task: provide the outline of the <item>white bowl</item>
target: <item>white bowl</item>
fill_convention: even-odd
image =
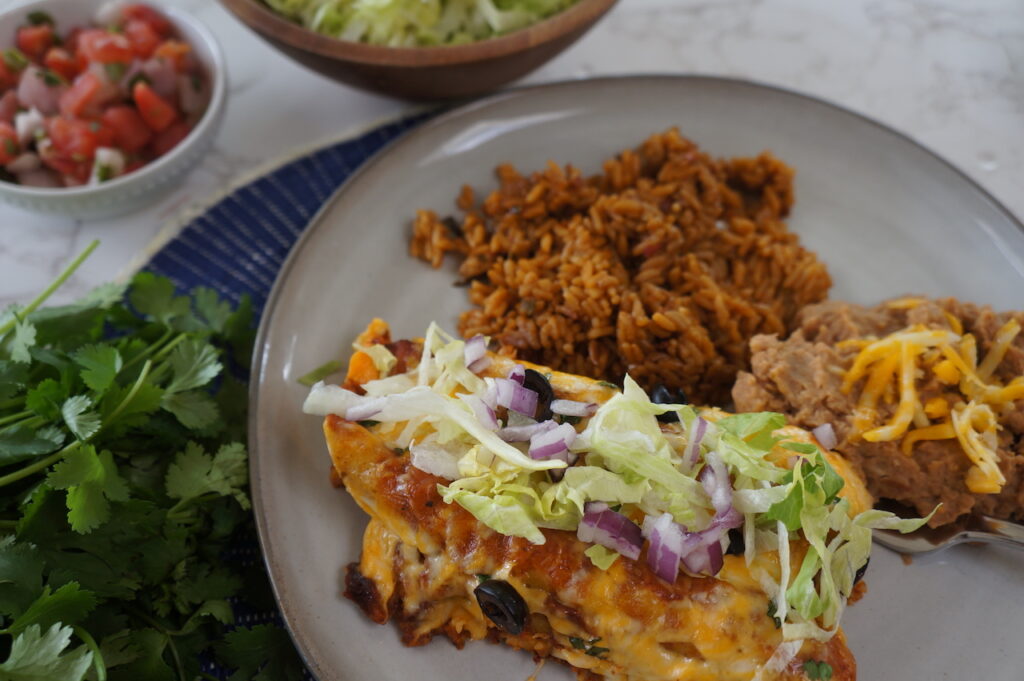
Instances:
[[[92,219],[128,213],[147,204],[158,194],[183,177],[200,163],[201,158],[210,148],[222,122],[226,101],[226,68],[222,50],[211,32],[185,12],[150,3],[169,17],[182,37],[191,44],[194,54],[203,66],[212,83],[212,96],[206,112],[188,136],[168,153],[140,169],[102,184],[68,188],[36,188],[0,181],[0,200],[27,210],[82,219]],[[60,32],[72,26],[90,24],[93,16],[105,0],[29,0],[17,3],[0,16],[0,50],[12,46],[17,27],[25,22],[28,13],[35,10],[45,10],[53,16]]]

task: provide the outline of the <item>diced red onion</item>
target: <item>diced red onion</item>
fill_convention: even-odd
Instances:
[[[41,166],[41,160],[37,154],[30,152],[26,152],[21,154],[5,166],[8,171],[15,174],[27,173],[38,170]]]
[[[525,379],[525,367],[519,364],[515,364],[509,372],[507,378],[523,386]]]
[[[477,419],[483,426],[489,430],[495,431],[500,427],[494,410],[483,401],[480,397],[473,395],[460,394],[459,397],[468,404],[472,408]]]
[[[671,514],[665,513],[651,521],[645,519],[644,525],[650,541],[647,556],[649,566],[657,575],[667,582],[674,583],[677,578],[685,534],[685,528],[675,522]]]
[[[61,95],[67,88],[63,85],[49,85],[44,81],[45,76],[44,71],[32,63],[23,70],[19,83],[17,93],[21,105],[29,109],[34,108],[45,115],[56,115],[59,111],[59,102]]]
[[[626,516],[618,512],[610,510],[607,504],[600,502],[590,502],[585,507],[585,512],[577,530],[577,536],[582,542],[595,543],[615,551],[632,560],[639,558],[643,541],[641,529]]]
[[[573,465],[579,457],[573,452],[566,450],[550,458],[561,460],[567,464],[567,468],[561,468],[549,469],[547,472],[552,481],[556,483],[562,480],[568,467]]]
[[[832,423],[825,423],[813,429],[812,433],[823,449],[832,450],[838,444],[836,435]]]
[[[691,427],[691,431],[688,435],[688,442],[683,459],[691,469],[695,466],[699,458],[700,446],[707,430],[707,421],[698,416]]]
[[[120,25],[123,19],[123,11],[124,2],[121,0],[110,0],[104,3],[94,12],[94,23],[100,26],[106,27]]]
[[[549,459],[557,456],[567,451],[576,437],[576,432],[572,424],[561,424],[552,429],[536,433],[530,438],[529,455],[534,459]]]
[[[90,106],[100,106],[122,96],[119,83],[115,82],[111,79],[110,74],[105,65],[98,62],[94,62],[89,65],[88,71],[92,73],[99,81],[101,85],[99,89],[92,97]]]
[[[534,435],[555,429],[559,426],[554,420],[547,421],[519,426],[508,426],[498,431],[497,434],[501,439],[507,442],[529,442]]]
[[[496,400],[498,405],[532,417],[536,411],[538,396],[536,392],[526,388],[513,380],[500,378],[494,380],[497,391]]]
[[[198,77],[187,75],[179,75],[178,80],[179,103],[183,112],[187,115],[192,115],[201,113],[206,107],[209,99],[209,90],[206,86],[205,80]]]
[[[464,349],[464,359],[466,367],[474,373],[478,373],[491,364],[492,360],[487,354],[486,338],[480,334],[466,341]]]
[[[596,412],[598,404],[594,403],[560,399],[554,399],[550,405],[551,411],[555,414],[577,417],[590,417]]]
[[[166,99],[174,101],[177,94],[178,80],[176,71],[172,62],[164,58],[154,57],[143,63],[140,70],[149,79],[151,87],[155,93]]]
[[[64,185],[59,176],[53,171],[43,168],[21,173],[16,175],[19,184],[29,187],[44,188],[54,188],[63,187]]]
[[[23,146],[28,144],[35,139],[37,132],[46,130],[46,122],[44,117],[38,109],[33,108],[16,114],[14,123],[19,143]]]

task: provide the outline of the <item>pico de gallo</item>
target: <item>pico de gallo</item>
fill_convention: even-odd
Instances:
[[[36,187],[69,187],[102,183],[136,170],[162,156],[183,140],[202,116],[209,102],[210,83],[190,45],[182,39],[167,16],[144,4],[107,3],[96,15],[93,26],[74,26],[61,35],[52,16],[39,10],[28,14],[25,24],[17,28],[13,46],[3,50],[0,60],[0,180]]]

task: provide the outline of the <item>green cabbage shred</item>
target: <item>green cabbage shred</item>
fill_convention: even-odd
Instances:
[[[531,25],[572,5],[577,0],[264,0],[269,7],[286,17],[314,31],[345,40],[397,47],[439,46],[469,43],[497,36]]]

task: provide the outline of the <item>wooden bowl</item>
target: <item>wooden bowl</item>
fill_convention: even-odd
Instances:
[[[298,25],[276,13],[259,0],[219,0],[223,5],[244,23],[285,54],[327,76],[358,88],[409,99],[424,100],[463,98],[491,91],[534,70],[577,40],[614,5],[617,0],[580,0],[569,8],[542,21],[503,36],[462,45],[434,47],[388,47],[341,40],[320,34]]]

